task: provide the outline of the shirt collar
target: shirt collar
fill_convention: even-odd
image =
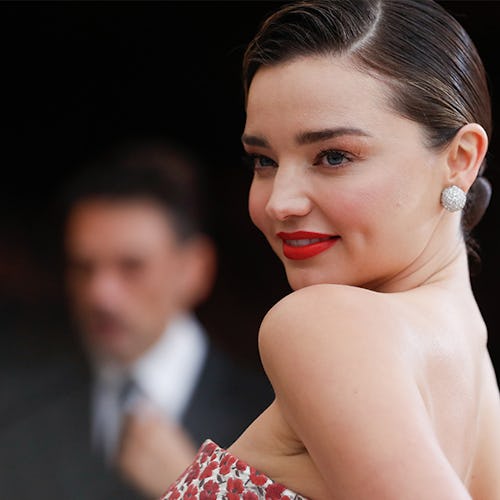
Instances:
[[[186,314],[178,316],[172,320],[158,341],[147,351],[127,370],[123,368],[109,363],[98,367],[98,378],[101,383],[118,387],[125,377],[129,375],[133,377],[136,383],[148,398],[174,420],[179,420],[185,410],[200,375],[208,349],[208,341],[201,325],[193,315]]]

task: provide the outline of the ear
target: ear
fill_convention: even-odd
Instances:
[[[181,294],[184,309],[189,310],[198,305],[208,297],[212,290],[214,284],[216,273],[216,260],[217,262],[215,243],[207,236],[199,235],[192,238],[183,244],[183,263],[182,270],[178,270],[181,274]]]
[[[447,149],[446,162],[447,160],[447,177],[446,181],[448,185],[456,185],[466,192],[467,192],[476,178],[485,156],[488,148],[488,137],[483,127],[476,123],[470,123],[463,126],[458,132]]]

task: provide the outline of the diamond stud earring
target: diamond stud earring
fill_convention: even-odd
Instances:
[[[452,212],[458,211],[463,209],[465,205],[466,201],[466,193],[462,189],[455,185],[446,187],[441,194],[441,203],[444,208],[449,211]]]

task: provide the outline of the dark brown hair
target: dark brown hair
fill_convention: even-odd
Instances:
[[[432,0],[303,0],[284,5],[265,20],[245,51],[243,62],[243,79],[245,100],[254,75],[261,66],[271,66],[297,57],[311,55],[348,55],[358,69],[366,71],[385,82],[392,91],[391,105],[395,112],[422,125],[430,147],[440,148],[448,144],[462,126],[468,123],[479,123],[491,137],[491,102],[485,69],[474,44],[462,26],[442,7]],[[473,241],[468,235],[482,217],[488,205],[491,194],[490,184],[482,175],[486,165],[484,160],[478,177],[469,191],[467,203],[462,216],[462,224],[471,252]]]
[[[112,201],[125,201],[146,200],[153,202],[163,211],[170,216],[179,241],[185,241],[201,232],[208,232],[206,201],[202,190],[203,168],[197,156],[185,147],[163,140],[152,139],[132,141],[115,145],[80,168],[79,172],[63,187],[61,198],[62,216],[64,220],[78,203],[96,199],[102,199]]]

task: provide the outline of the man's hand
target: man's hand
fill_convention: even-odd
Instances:
[[[120,446],[116,461],[118,468],[127,480],[144,494],[153,498],[158,498],[179,476],[192,461],[196,453],[196,449],[186,432],[176,424],[169,421],[155,409],[150,406],[139,406],[127,415],[124,422]]]

